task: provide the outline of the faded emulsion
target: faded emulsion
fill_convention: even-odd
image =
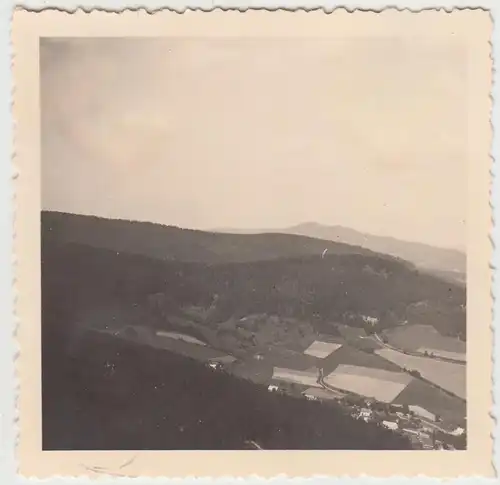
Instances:
[[[42,182],[41,243],[42,285],[42,434],[44,450],[457,450],[466,449],[466,129],[466,55],[459,42],[445,36],[432,42],[416,38],[355,39],[43,38],[40,43]]]

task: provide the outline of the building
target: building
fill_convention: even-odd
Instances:
[[[311,394],[303,393],[304,397],[308,400],[313,400],[315,401],[319,399],[315,396]]]
[[[359,412],[359,416],[363,418],[367,417],[371,417],[372,415],[372,410],[368,408],[361,408]]]
[[[214,370],[222,370],[223,368],[222,364],[219,362],[209,362],[208,365],[208,367]]]
[[[465,430],[463,428],[459,427],[457,427],[457,428],[449,433],[451,435],[456,436],[460,436],[464,434]]]
[[[386,420],[382,421],[382,426],[384,426],[384,427],[392,430],[396,430],[399,428],[398,423],[397,423],[393,421],[384,421]]]
[[[272,384],[268,386],[268,391],[273,392],[277,392],[279,389],[280,388],[276,385],[275,385]]]

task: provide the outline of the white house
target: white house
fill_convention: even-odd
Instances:
[[[392,430],[396,430],[398,429],[398,425],[396,422],[390,421],[384,421],[386,420],[382,421],[382,425],[387,428]]]
[[[274,385],[269,385],[268,387],[268,391],[273,392],[275,392],[279,390],[278,386]]]
[[[361,408],[359,412],[359,417],[362,418],[368,418],[372,416],[372,410],[371,410],[367,408]]]
[[[456,436],[460,436],[464,434],[465,430],[463,428],[459,427],[457,427],[457,428],[449,433],[451,435]]]
[[[378,323],[379,319],[376,317],[369,316],[363,315],[362,314],[362,318],[364,322],[369,324],[374,325]]]
[[[319,399],[315,396],[310,394],[304,394],[304,397],[308,400],[313,400],[315,401]]]
[[[214,370],[220,370],[222,369],[222,365],[218,362],[209,362],[207,366]]]

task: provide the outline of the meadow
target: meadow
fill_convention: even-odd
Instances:
[[[441,361],[425,357],[421,357],[409,355],[386,348],[375,351],[376,354],[406,369],[418,371],[422,377],[444,389],[463,399],[466,399],[466,367],[460,364],[455,364]]]
[[[335,388],[372,398],[382,402],[390,403],[402,392],[412,379],[410,375],[400,372],[392,372],[383,370],[349,365],[339,365],[334,371],[324,378],[325,383]]]

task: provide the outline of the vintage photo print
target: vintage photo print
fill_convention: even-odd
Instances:
[[[337,10],[333,14],[277,11],[156,13],[15,12],[13,23],[17,180],[16,193],[17,314],[19,318],[19,460],[22,474],[43,478],[51,475],[208,476],[418,475],[447,477],[492,475],[490,240],[489,178],[490,156],[491,21],[488,12],[469,10],[411,12],[389,9],[378,14]]]

